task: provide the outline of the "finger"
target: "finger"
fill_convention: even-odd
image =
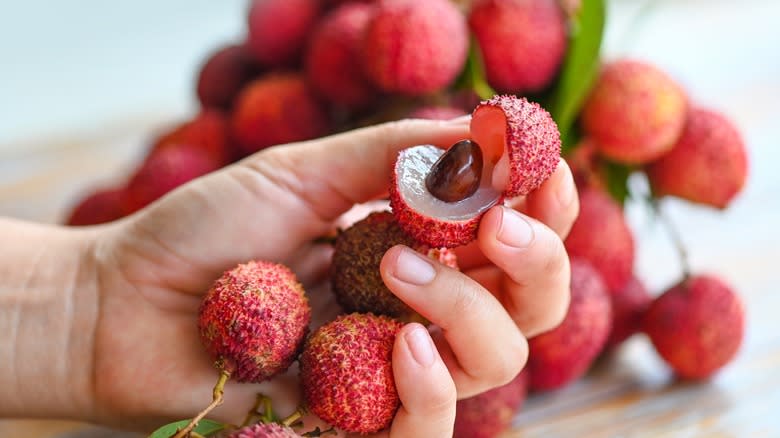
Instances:
[[[482,220],[478,234],[478,242],[483,254],[505,274],[500,288],[492,290],[525,335],[530,337],[553,328],[563,320],[569,303],[569,260],[562,241],[554,231],[540,222],[514,210],[503,206],[491,208]]]
[[[552,176],[548,179],[536,190],[532,192],[526,197],[524,207],[517,209],[538,220],[546,225],[554,231],[563,239],[567,236],[579,212],[579,203],[576,188],[571,171],[565,160],[559,160],[558,166]]]
[[[517,326],[494,296],[475,281],[462,273],[435,262],[406,247],[398,245],[392,248],[385,254],[380,265],[380,272],[385,283],[392,292],[412,308],[441,329],[441,335],[446,343],[442,343],[439,350],[457,386],[459,397],[475,394],[506,383],[519,373],[527,359],[527,343]]]

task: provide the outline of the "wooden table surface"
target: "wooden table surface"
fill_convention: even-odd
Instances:
[[[654,61],[684,83],[694,101],[725,111],[741,127],[750,148],[751,176],[747,189],[726,213],[669,201],[664,206],[683,233],[694,270],[713,272],[731,281],[745,301],[748,321],[746,339],[737,359],[710,382],[698,384],[678,382],[655,354],[646,338],[636,337],[610,357],[603,359],[584,380],[564,390],[532,397],[504,437],[681,436],[780,437],[780,340],[780,293],[777,266],[780,259],[780,173],[776,168],[780,160],[776,127],[780,109],[780,27],[773,23],[780,14],[780,2],[751,0],[742,2],[693,0],[677,2],[659,1],[641,21],[632,18],[640,2],[617,1],[610,7],[611,18],[605,50],[608,57],[628,55]],[[0,146],[0,215],[50,222],[60,222],[69,204],[90,186],[122,180],[134,162],[138,160],[153,132],[171,122],[163,114],[152,115],[90,130],[76,130],[67,136]],[[641,205],[629,204],[627,213],[638,240],[637,272],[657,294],[680,276],[672,248],[659,226],[651,221]],[[84,425],[54,421],[0,420],[0,436],[41,438],[135,436]],[[644,181],[636,180],[631,182],[641,188]]]

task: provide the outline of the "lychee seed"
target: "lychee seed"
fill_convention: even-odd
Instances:
[[[464,199],[474,194],[479,187],[483,165],[481,149],[476,143],[469,140],[462,140],[454,145],[442,155],[438,159],[431,168],[425,181],[426,187],[432,195],[445,202],[456,202]]]

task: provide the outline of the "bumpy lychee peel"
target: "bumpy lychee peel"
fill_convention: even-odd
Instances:
[[[644,315],[652,301],[652,297],[649,293],[644,285],[636,276],[632,276],[622,289],[614,291],[610,291],[610,296],[613,316],[611,332],[607,344],[607,348],[615,348],[631,336],[640,331]]]
[[[254,58],[264,66],[279,67],[294,64],[298,59],[311,30],[320,12],[321,2],[310,0],[253,0],[248,16],[248,29],[247,44]]]
[[[394,381],[391,359],[394,340],[403,323],[383,316],[353,313],[341,316],[316,330],[307,340],[300,358],[301,383],[305,402],[310,411],[329,424],[353,433],[371,433],[384,429],[390,425],[400,404]]]
[[[646,170],[654,194],[658,196],[670,195],[722,209],[727,207],[731,201],[744,187],[748,172],[748,163],[746,147],[736,127],[720,113],[695,107],[689,114],[682,134],[670,152],[648,166]]]
[[[549,85],[557,73],[563,59],[567,40],[565,18],[557,0],[476,0],[472,5],[469,15],[469,25],[479,45],[488,82],[492,87],[501,92],[523,94],[540,91]]]
[[[431,257],[435,260],[457,269],[456,257],[451,250],[431,248],[418,242],[402,230],[390,212],[377,212],[354,224],[338,235],[335,242],[331,273],[332,288],[340,305],[348,312],[368,312],[396,317],[412,317],[416,313],[394,295],[384,284],[379,271],[379,266],[386,251],[395,245],[405,245]]]
[[[205,109],[191,120],[182,123],[171,130],[162,134],[155,142],[147,158],[148,161],[151,156],[166,148],[176,148],[185,145],[189,148],[197,149],[210,156],[217,164],[224,165],[229,163],[233,157],[234,153],[229,137],[229,131],[228,120],[224,113],[219,110],[211,109]]]
[[[514,417],[521,408],[525,400],[527,392],[527,372],[522,372],[507,384],[493,389],[476,396],[457,401],[453,438],[494,438],[509,427]]]
[[[571,259],[571,299],[568,310],[563,322],[556,328],[529,340],[529,359],[527,368],[529,372],[529,385],[533,390],[546,390],[560,388],[582,376],[590,366],[604,346],[609,335],[611,323],[611,307],[607,289],[598,272],[585,261]]]
[[[662,71],[648,64],[629,60],[621,60],[606,65],[584,105],[582,115],[582,126],[585,133],[595,139],[601,153],[612,160],[628,164],[644,164],[659,158],[670,150],[682,132],[688,110],[687,97],[681,87]]]
[[[643,330],[650,338],[656,350],[680,377],[692,379],[704,379],[711,376],[731,361],[738,351],[744,336],[745,317],[742,302],[732,288],[722,280],[712,275],[697,275],[689,278],[667,290],[653,302],[648,310],[643,323]]]
[[[117,189],[113,188],[96,191],[83,198],[73,209],[66,220],[67,225],[77,226],[94,225],[110,222],[120,218],[126,214],[122,204],[122,199],[124,195],[124,189]]]
[[[262,382],[287,369],[298,355],[310,322],[311,311],[302,286],[291,271],[283,265],[261,261],[252,261],[225,272],[214,284],[205,297],[200,307],[198,324],[201,340],[213,359],[224,361],[232,372],[234,378],[240,382]]]
[[[299,438],[303,437],[290,428],[276,423],[268,423],[266,424],[257,424],[245,427],[233,432],[226,437],[228,438]]]
[[[251,58],[246,45],[229,45],[221,48],[209,56],[202,66],[198,74],[196,85],[196,93],[201,104],[205,108],[213,108],[228,110],[232,107],[233,101],[240,91],[249,81],[260,73],[260,69]]]

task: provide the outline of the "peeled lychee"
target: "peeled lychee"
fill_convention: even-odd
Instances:
[[[668,290],[656,299],[651,305],[645,316],[643,328],[652,341],[657,351],[679,376],[691,379],[701,379],[708,378],[734,358],[742,342],[744,335],[744,309],[741,301],[731,287],[716,277],[708,275],[696,275],[688,278]]]
[[[311,315],[311,311],[302,286],[291,271],[283,265],[261,261],[252,261],[225,272],[214,284],[206,295],[200,307],[198,325],[202,342],[214,360],[224,362],[226,367],[239,382],[262,382],[287,369],[296,358],[306,335]]]
[[[194,118],[177,126],[170,131],[163,134],[156,140],[149,154],[151,156],[166,148],[177,148],[183,145],[188,148],[199,150],[208,155],[217,163],[221,165],[226,165],[232,160],[234,153],[229,140],[229,131],[228,120],[221,111],[212,109],[205,109]]]
[[[636,276],[632,276],[622,289],[610,291],[610,297],[612,306],[612,327],[609,338],[607,342],[607,348],[613,348],[617,346],[634,334],[640,331],[644,315],[652,301],[652,297],[642,283]]]
[[[314,31],[305,58],[306,75],[308,80],[316,92],[331,102],[351,108],[359,108],[371,102],[378,93],[374,85],[370,82],[363,69],[361,60],[363,39],[366,27],[373,15],[375,9],[374,5],[358,3],[346,3],[328,14],[318,25]]]
[[[303,437],[290,428],[276,423],[268,423],[266,424],[257,424],[245,427],[233,432],[226,437],[228,438],[299,438]]]
[[[585,187],[579,190],[580,208],[579,215],[575,221],[568,236],[564,241],[566,249],[570,256],[584,259],[591,263],[601,275],[611,291],[617,291],[623,288],[632,276],[635,253],[634,241],[632,233],[625,219],[621,206],[605,192],[594,188]]]
[[[606,343],[610,331],[611,317],[610,299],[605,285],[597,271],[586,262],[572,258],[571,263],[571,299],[568,310],[563,322],[556,328],[529,340],[529,354],[528,367],[530,388],[537,390],[548,390],[562,387],[582,376],[588,369]]]
[[[500,92],[522,94],[539,92],[548,86],[556,75],[561,64],[567,43],[566,21],[558,0],[475,0],[472,6],[469,17],[469,25],[479,45],[488,82],[495,89]]]
[[[433,247],[452,247],[465,244],[475,239],[480,218],[490,207],[502,202],[503,198],[524,195],[539,187],[554,171],[560,158],[560,135],[556,125],[549,114],[537,104],[512,96],[498,96],[480,104],[473,112],[471,123],[471,134],[473,142],[481,151],[484,163],[476,192],[456,202],[447,202],[433,195],[425,183],[436,162],[446,155],[446,151],[430,145],[417,146],[401,151],[395,164],[390,194],[391,205],[394,214],[403,229],[414,238]],[[459,171],[462,167],[456,163],[444,168]]]
[[[670,150],[681,134],[687,114],[687,98],[681,87],[662,71],[650,65],[636,61],[622,60],[605,65],[595,86],[585,103],[582,114],[582,127],[585,133],[594,139],[599,150],[604,156],[618,162],[629,164],[643,164],[659,158]]]
[[[411,112],[408,117],[411,118],[427,119],[432,120],[450,120],[467,114],[463,109],[451,106],[426,106],[424,107],[418,108]]]
[[[301,384],[306,405],[310,411],[329,424],[349,432],[368,434],[387,428],[391,423],[400,404],[394,381],[391,359],[394,342],[402,323],[383,316],[353,313],[341,316],[316,330],[307,340],[300,358]]]
[[[527,372],[523,372],[506,385],[493,389],[476,396],[457,401],[456,415],[453,438],[494,438],[509,427],[514,417],[520,409],[525,400],[527,392]]]
[[[233,101],[243,87],[256,76],[260,73],[260,69],[252,59],[245,45],[230,45],[222,48],[210,55],[202,66],[198,75],[196,89],[198,98],[204,108],[213,108],[228,110],[232,107]]]
[[[706,109],[694,108],[689,114],[683,133],[671,151],[647,167],[647,174],[655,196],[672,195],[694,202],[710,205],[721,209],[727,207],[730,202],[741,190],[746,182],[748,170],[747,151],[737,128],[721,114]]]
[[[439,91],[453,82],[464,66],[468,47],[468,30],[465,19],[457,7],[448,0],[378,0],[376,13],[367,28],[363,49],[363,59],[367,72],[375,84],[387,92],[416,96]]]
[[[253,81],[242,91],[237,100],[231,122],[232,132],[242,152],[247,155],[270,146],[311,139],[325,135],[328,131],[328,116],[308,88],[303,77],[298,74],[272,74]]]
[[[254,0],[248,14],[248,30],[247,43],[250,50],[255,59],[265,66],[276,67],[294,64],[298,59],[311,30],[320,12],[321,2],[317,0]]]
[[[104,189],[92,193],[81,200],[72,210],[66,222],[67,225],[77,226],[94,225],[110,222],[125,216],[125,211],[122,205],[122,199],[124,195],[124,189]]]
[[[402,244],[410,247],[439,261],[457,269],[455,254],[447,249],[437,250],[418,243],[401,229],[390,212],[377,212],[370,215],[339,234],[336,238],[331,273],[332,287],[338,301],[347,312],[369,312],[399,317],[411,316],[415,313],[392,293],[383,283],[379,269],[380,263],[386,251],[395,245]]]

